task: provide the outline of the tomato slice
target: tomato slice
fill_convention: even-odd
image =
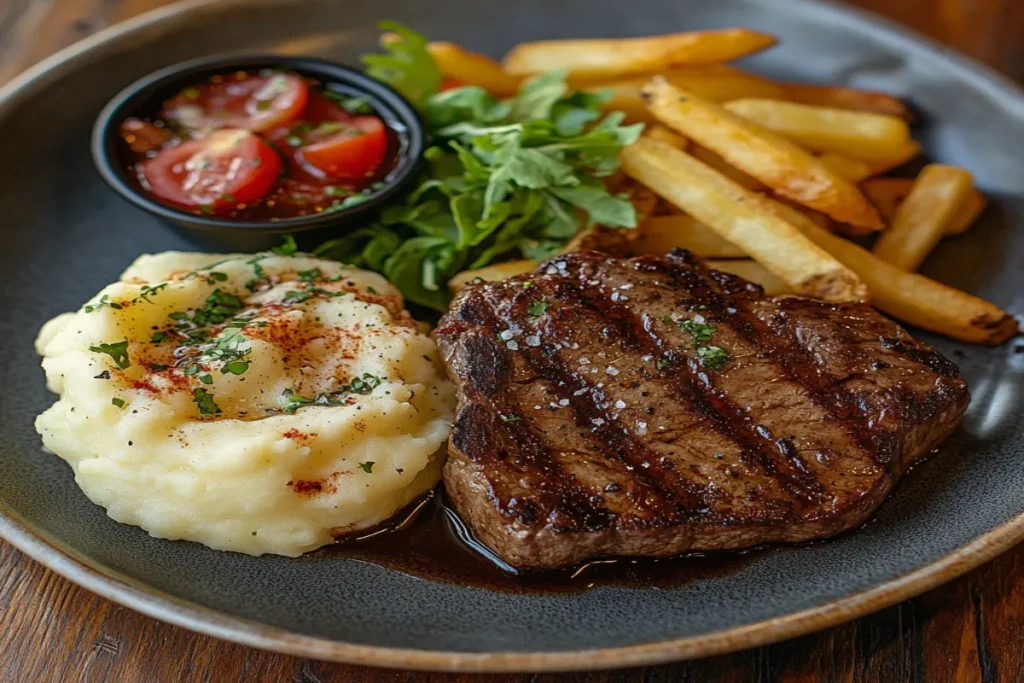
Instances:
[[[307,138],[308,144],[300,147],[296,154],[296,159],[320,171],[327,179],[351,179],[367,177],[373,174],[383,161],[387,150],[386,126],[379,118],[372,116],[356,116],[349,123],[335,122],[321,123],[312,130]]]
[[[309,94],[307,106],[303,116],[305,120],[314,122],[331,121],[335,121],[346,122],[352,119],[353,115],[340,106],[338,103],[330,99],[319,92],[311,91]]]
[[[301,116],[309,101],[309,88],[302,78],[292,74],[280,73],[263,77],[241,73],[234,76],[225,76],[218,80],[187,88],[164,104],[160,117],[194,133],[201,134],[217,128],[242,128],[257,132],[288,124]]]
[[[207,213],[222,213],[232,210],[240,204],[251,204],[265,197],[275,185],[281,169],[281,159],[269,145],[251,132],[241,129],[221,129],[202,139],[187,141],[165,149],[143,164],[142,173],[154,196],[166,202],[189,208],[198,208]]]

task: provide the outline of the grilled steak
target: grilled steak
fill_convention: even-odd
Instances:
[[[666,556],[694,550],[737,549],[761,544],[825,538],[860,524],[877,507],[916,457],[930,450],[955,429],[970,397],[956,366],[866,305],[825,303],[796,297],[767,298],[757,285],[709,269],[685,251],[666,256],[617,259],[595,252],[578,252],[556,258],[529,275],[468,287],[454,302],[435,333],[461,397],[443,480],[458,510],[478,538],[514,567],[531,570],[566,566],[594,556],[625,555]]]

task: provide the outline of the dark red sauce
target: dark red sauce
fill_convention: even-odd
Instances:
[[[514,593],[572,593],[608,585],[635,588],[669,588],[730,573],[747,565],[759,554],[758,550],[728,553],[696,554],[664,559],[603,558],[589,561],[577,567],[541,573],[516,573],[474,537],[440,489],[397,516],[391,524],[361,536],[343,538],[324,552],[370,563],[424,579]]]
[[[160,203],[195,214],[242,220],[271,221],[335,210],[359,202],[382,188],[397,162],[402,141],[365,99],[337,85],[325,84],[284,70],[232,71],[186,87],[165,102],[158,115],[150,119],[130,118],[121,124],[121,158],[142,191]]]

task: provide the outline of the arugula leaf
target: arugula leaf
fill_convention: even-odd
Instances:
[[[385,263],[384,274],[403,294],[406,298],[414,303],[442,311],[446,310],[449,298],[446,288],[441,287],[455,271],[449,272],[456,256],[455,248],[448,240],[438,237],[418,236],[404,241]]]
[[[439,90],[442,79],[441,72],[427,50],[427,42],[424,36],[396,22],[390,21],[383,21],[378,24],[379,29],[396,34],[397,38],[384,44],[387,54],[362,55],[362,61],[366,66],[368,75],[393,87],[413,103],[422,106],[428,98]]]
[[[597,93],[579,91],[571,94],[555,104],[552,108],[551,119],[554,123],[556,132],[562,136],[577,136],[583,133],[585,125],[594,121],[600,117],[599,108],[607,102],[611,96],[610,90]]]
[[[491,183],[514,183],[525,188],[538,189],[561,186],[570,186],[580,183],[572,166],[535,149],[520,149],[509,154],[507,159],[495,172],[491,177]]]
[[[631,201],[610,195],[603,187],[584,186],[561,188],[551,188],[550,192],[560,199],[586,211],[591,222],[610,227],[631,227],[636,225],[637,219],[635,208]]]
[[[467,120],[485,123],[502,121],[510,114],[511,106],[500,101],[481,87],[466,86],[439,93],[429,98],[425,104],[424,117],[431,126],[440,128]]]
[[[556,69],[542,75],[532,78],[521,87],[515,98],[511,99],[511,118],[518,121],[535,120],[545,120],[551,118],[552,110],[558,102],[568,94],[568,87],[565,82],[568,73],[566,69]]]
[[[464,86],[440,92],[441,74],[428,51],[425,37],[393,22],[383,22],[380,27],[395,33],[384,42],[387,53],[363,57],[370,75],[395,87],[419,107],[434,143],[424,154],[426,168],[416,188],[402,201],[383,210],[377,222],[320,245],[314,254],[382,272],[413,303],[444,311],[448,303],[447,281],[463,267],[478,268],[515,253],[543,261],[557,253],[584,225],[599,224],[611,227],[635,227],[637,219],[631,201],[610,194],[600,179],[617,171],[620,150],[639,136],[643,125],[624,126],[622,114],[602,115],[602,106],[611,98],[608,92],[577,92],[566,85],[566,72],[558,70],[529,79],[515,96],[501,100],[478,86]]]

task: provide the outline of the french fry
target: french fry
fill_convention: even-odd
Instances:
[[[535,269],[538,264],[531,260],[525,259],[515,261],[498,263],[474,270],[460,272],[449,280],[449,288],[453,294],[457,293],[473,282],[486,281],[497,281],[506,279]]]
[[[868,178],[872,175],[872,168],[867,162],[831,152],[825,152],[818,156],[821,163],[838,175],[851,183],[859,183]]]
[[[484,55],[470,51],[454,43],[445,41],[433,41],[427,44],[427,49],[443,76],[464,85],[472,85],[481,87],[495,95],[502,97],[514,95],[525,79],[506,72],[498,62]],[[385,46],[401,39],[397,33],[386,32],[380,35],[380,45]]]
[[[796,291],[831,301],[863,300],[868,292],[858,277],[801,235],[798,230],[772,212],[757,208],[757,196],[687,153],[661,142],[643,138],[621,152],[622,167],[625,172],[680,208],[733,244],[737,245],[784,281]]]
[[[679,67],[660,72],[672,85],[692,91],[710,101],[721,102],[742,98],[763,98],[781,97],[782,90],[775,82],[725,64],[711,64],[702,66]],[[640,87],[649,80],[649,76],[643,82]]]
[[[689,215],[680,213],[675,215],[651,217],[641,223],[638,227],[638,238],[630,245],[637,253],[662,255],[674,248],[686,249],[703,258],[716,258],[721,259],[744,258],[748,255],[739,247],[725,239],[718,234]]]
[[[945,236],[953,236],[962,234],[974,224],[987,207],[987,201],[984,195],[976,189],[972,188],[967,197],[964,203],[951,222],[947,226]]]
[[[904,270],[916,271],[952,224],[958,213],[966,203],[972,188],[972,177],[966,170],[949,165],[933,164],[924,168],[904,201],[899,204],[889,230],[883,234],[875,244],[873,252],[878,258]]]
[[[610,98],[602,107],[605,112],[620,111],[626,115],[626,121],[632,123],[640,122],[648,124],[656,120],[647,108],[646,104],[641,95],[641,84],[632,80],[628,80],[602,84],[598,86],[584,88],[591,92],[606,92],[610,94]]]
[[[781,83],[780,86],[784,94],[783,99],[805,104],[896,116],[910,122],[914,120],[913,114],[902,100],[890,94],[846,87],[793,83]]]
[[[911,138],[909,127],[905,120],[897,117],[767,99],[744,99],[725,102],[724,107],[815,152],[832,152],[863,161],[886,162],[898,157]]]
[[[998,345],[1015,335],[1019,325],[1010,314],[991,303],[918,274],[904,271],[881,260],[869,251],[852,242],[832,234],[816,225],[797,210],[768,198],[761,198],[764,206],[786,220],[816,244],[859,275],[870,291],[872,304],[884,312],[904,322],[967,342],[989,345]]]
[[[757,52],[776,43],[775,37],[747,29],[735,28],[731,29],[670,34],[637,38],[554,40],[519,43],[504,57],[503,66],[509,73],[517,75],[533,75],[559,68],[567,69],[571,77],[599,80],[660,71],[673,66],[726,62]]]
[[[692,143],[688,150],[694,157],[745,188],[754,192],[763,192],[769,189],[765,184],[731,165],[720,156],[706,147]]]
[[[792,293],[792,289],[776,275],[757,262],[751,259],[725,259],[715,260],[705,260],[706,265],[714,270],[732,274],[759,285],[764,289],[766,295],[774,296]]]
[[[427,47],[428,51],[445,77],[466,85],[478,86],[500,97],[504,97],[514,95],[523,81],[522,77],[507,73],[500,64],[488,57],[465,49],[455,43],[447,42],[430,42]]]
[[[900,204],[909,193],[914,183],[912,178],[872,178],[862,183],[862,190],[886,220],[891,222]],[[987,201],[982,193],[973,187],[963,205],[946,229],[947,237],[961,234],[971,227],[987,206]]]
[[[758,97],[765,98],[782,98],[781,88],[771,81],[724,64],[707,65],[675,68],[660,73],[673,84],[691,91],[713,102],[724,102],[732,99]],[[606,111],[623,111],[630,121],[648,122],[654,120],[647,108],[642,96],[642,90],[652,75],[646,74],[640,76],[600,83],[587,82],[579,83],[570,79],[570,84],[592,91],[610,90],[612,97],[604,106]]]
[[[689,142],[687,139],[678,133],[669,129],[662,125],[656,123],[646,127],[643,134],[652,139],[661,141],[683,150],[687,149]]]
[[[823,229],[829,230],[830,232],[834,231],[834,222],[826,215],[786,199],[776,199],[776,200],[791,207],[802,214],[807,218]]]
[[[882,175],[891,171],[918,157],[921,152],[921,146],[916,140],[909,140],[900,146],[892,149],[890,157],[882,159],[875,159],[868,162],[871,167],[872,175]]]
[[[861,189],[871,202],[875,205],[879,212],[886,221],[890,222],[895,215],[899,205],[909,193],[914,181],[910,178],[898,178],[883,177],[868,179],[862,182]]]
[[[841,222],[850,224],[858,234],[885,228],[876,210],[855,186],[834,173],[808,152],[777,134],[724,108],[671,85],[664,78],[654,77],[645,89],[649,108],[656,117],[671,128],[678,130],[693,141],[714,151],[731,165],[763,182],[779,194],[822,212]]]

